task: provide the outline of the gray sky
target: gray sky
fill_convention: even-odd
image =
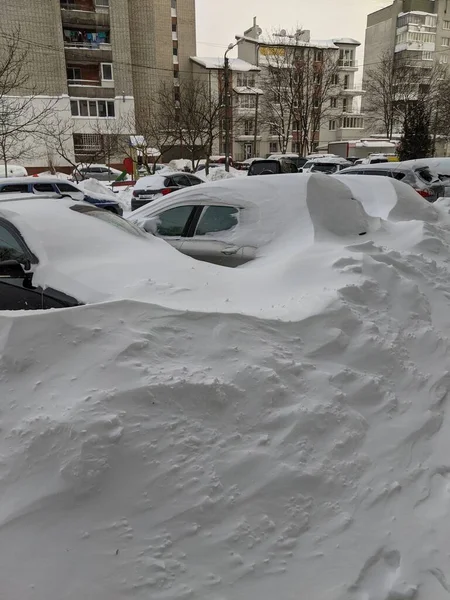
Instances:
[[[234,41],[235,36],[251,26],[253,17],[257,15],[257,22],[263,31],[277,29],[310,29],[312,38],[317,39],[336,37],[353,37],[363,43],[367,14],[391,4],[393,0],[196,0],[197,10],[197,55],[215,57],[222,55],[228,44]]]

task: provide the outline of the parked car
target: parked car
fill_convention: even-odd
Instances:
[[[18,165],[8,164],[5,172],[5,165],[0,164],[0,177],[24,177],[28,176],[27,169],[23,167]]]
[[[290,154],[288,153],[284,154],[280,153],[276,153],[269,156],[268,155],[268,159],[286,159],[294,163],[298,169],[302,168],[305,163],[306,163],[308,159],[301,157],[297,154]]]
[[[183,188],[204,184],[203,180],[193,174],[181,172],[174,172],[163,175],[156,174],[139,179],[134,187],[132,195],[131,206],[132,211],[133,211],[161,197]]]
[[[386,216],[392,208],[395,194],[411,205],[411,210],[418,206],[418,212],[432,208],[408,186],[393,179],[380,180],[377,188],[378,202],[374,201],[374,189],[361,185],[360,179],[336,176],[287,174],[268,177],[241,177],[206,183],[199,189],[187,188],[160,199],[130,214],[127,219],[157,237],[161,238],[182,253],[196,259],[228,267],[238,267],[261,256],[270,243],[290,230],[293,220],[302,218],[302,203],[309,192],[314,196],[322,190],[324,195],[341,196],[343,182],[350,196],[359,199],[370,215],[378,216],[374,209],[378,210],[385,200],[388,207],[382,215]]]
[[[99,300],[103,291],[102,276],[111,268],[115,273],[105,280],[120,286],[127,272],[141,259],[139,269],[143,269],[146,258],[154,249],[150,236],[124,219],[84,202],[77,202],[68,198],[58,199],[44,197],[37,203],[34,197],[13,194],[5,196],[6,200],[0,203],[0,310],[27,310],[72,307],[84,303],[77,295],[79,289],[86,293],[98,283]],[[122,266],[124,247],[134,252],[126,269]],[[39,272],[42,264],[43,272]]]
[[[248,170],[247,176],[292,173],[298,173],[298,168],[290,159],[280,158],[274,158],[272,159],[254,160]]]
[[[331,174],[339,172],[344,169],[348,167],[352,166],[352,163],[346,159],[338,157],[326,157],[322,158],[318,158],[307,161],[303,167],[304,168],[299,169],[300,172],[307,173],[319,172],[327,174]]]
[[[116,180],[123,172],[103,164],[94,164],[92,165],[80,165],[73,171],[72,175],[73,181],[78,181],[91,178],[101,181],[107,181],[107,182]]]
[[[18,178],[8,178],[0,179],[0,201],[3,200],[2,195],[19,194],[32,194],[36,196],[48,197],[49,194],[54,194],[58,197],[68,197],[79,202],[83,200],[98,207],[112,212],[121,216],[123,214],[123,210],[119,202],[99,196],[92,192],[79,189],[76,184],[69,181],[59,179],[55,177],[22,177]]]
[[[223,168],[225,164],[221,163],[209,163],[209,169],[220,168],[218,167]],[[206,163],[202,163],[201,165],[200,163],[196,170],[197,173],[205,170],[206,168]]]
[[[434,202],[439,198],[445,196],[446,188],[439,178],[437,174],[425,166],[421,167],[412,167],[401,162],[388,162],[353,166],[340,171],[339,175],[366,175],[390,177],[403,182],[409,185],[414,189],[424,198],[430,202]]]
[[[431,158],[425,158],[407,161],[403,161],[402,163],[404,166],[408,166],[412,168],[427,167],[438,175],[439,179],[444,182],[447,186],[450,185],[450,157],[433,157]]]

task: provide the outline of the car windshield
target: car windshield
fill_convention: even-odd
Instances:
[[[110,212],[93,206],[88,206],[79,204],[81,205],[75,205],[70,207],[72,211],[87,215],[103,221],[136,237],[147,237],[146,233],[133,224]]]
[[[428,167],[422,167],[420,168],[415,170],[416,175],[421,179],[427,183],[431,183],[437,179],[429,169]]]
[[[326,163],[314,163],[311,168],[311,172],[320,172],[328,174],[334,173],[338,170],[336,169],[338,168],[336,164]]]

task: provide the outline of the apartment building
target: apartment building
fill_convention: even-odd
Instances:
[[[77,162],[101,149],[103,136],[134,133],[134,119],[146,106],[152,94],[163,80],[171,82],[175,94],[167,101],[175,101],[180,71],[190,69],[189,57],[195,54],[196,46],[195,21],[195,0],[32,0],[15,0],[2,8],[2,31],[16,31],[19,27],[21,38],[29,47],[28,67],[32,82],[47,99],[53,99],[58,117],[71,123],[73,134],[66,150]],[[27,161],[26,166],[39,168],[48,166],[48,151],[41,144],[40,152],[36,151]],[[51,157],[57,164],[61,164],[61,157]],[[115,160],[120,162],[124,158],[116,155]],[[28,90],[17,90],[25,96]]]
[[[324,40],[312,40],[309,31],[302,31],[291,44],[310,49],[319,64],[327,54],[336,62],[333,84],[326,101],[328,105],[323,107],[323,119],[319,130],[315,132],[315,150],[327,150],[329,142],[350,140],[360,136],[364,128],[364,118],[359,109],[358,99],[363,93],[362,88],[355,83],[358,70],[356,51],[361,43],[351,38]],[[244,98],[241,88],[234,89],[233,105],[236,117],[241,126],[238,131],[233,132],[234,157],[239,160],[252,156],[264,156],[281,151],[279,137],[273,128],[265,126],[257,112],[257,108],[262,104],[260,94],[264,94],[265,70],[271,65],[271,56],[280,52],[280,44],[274,44],[275,38],[265,39],[254,18],[253,25],[240,36],[235,36],[238,42],[238,57],[247,64],[254,65],[260,72],[253,76],[246,87]],[[293,119],[293,126],[287,151],[301,153],[298,131],[298,119]],[[286,40],[286,31],[279,33],[281,44]],[[257,123],[257,136],[245,134],[254,133],[254,122]]]
[[[450,53],[450,2],[446,0],[394,0],[391,5],[368,15],[366,32],[363,83],[368,81],[371,69],[374,69],[384,53],[390,53],[395,57],[406,59],[412,64],[421,69],[426,77],[427,69],[436,62],[448,65]]]

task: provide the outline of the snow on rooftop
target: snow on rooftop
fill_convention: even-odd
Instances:
[[[207,69],[215,69],[219,70],[224,68],[224,58],[222,57],[213,58],[211,57],[207,58],[199,57],[190,57],[190,60],[203,67]],[[229,66],[231,70],[236,71],[242,72],[255,71],[261,71],[258,67],[238,58],[229,58]]]
[[[334,44],[341,44],[356,45],[360,46],[361,44],[362,43],[352,38],[337,38],[332,40]]]

